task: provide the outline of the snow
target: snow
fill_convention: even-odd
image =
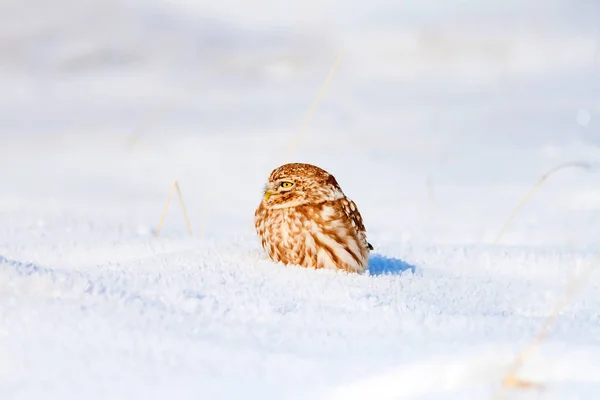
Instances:
[[[236,398],[287,399],[492,398],[516,354],[533,339],[569,284],[592,263],[599,263],[600,173],[598,4],[582,1],[506,2],[301,2],[156,0],[16,1],[6,1],[0,14],[0,365],[0,399],[10,399]],[[253,231],[253,215],[269,172],[285,161],[313,162],[331,172],[362,213],[373,247],[369,273],[362,275],[279,266],[267,260]],[[525,362],[518,377],[544,385],[542,390],[511,390],[513,398],[594,399],[600,389],[600,272],[596,270],[561,312],[549,336]],[[178,180],[195,235],[189,237],[178,199],[173,198],[159,237],[153,237],[174,179]],[[337,55],[342,62],[306,130],[293,139]],[[553,173],[525,204],[497,242],[496,237],[518,203],[546,171],[564,163],[580,163]]]

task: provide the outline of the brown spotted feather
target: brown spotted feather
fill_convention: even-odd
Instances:
[[[363,272],[367,269],[369,251],[373,248],[367,241],[365,228],[355,203],[345,196],[334,177],[320,168],[307,164],[286,164],[274,170],[270,175],[265,190],[265,196],[255,212],[255,226],[263,248],[272,260],[287,265],[297,265],[309,268],[341,269],[350,272]],[[292,182],[293,186],[289,190],[281,188],[281,182]]]

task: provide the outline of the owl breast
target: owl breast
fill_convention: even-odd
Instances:
[[[356,220],[352,213],[353,203],[344,198],[313,205],[306,205],[276,209],[268,209],[260,205],[255,214],[255,226],[263,247],[273,261],[302,266],[309,268],[341,269],[350,272],[364,272],[367,266],[369,251],[360,219]]]

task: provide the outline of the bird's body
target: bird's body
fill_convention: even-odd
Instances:
[[[272,172],[265,190],[265,194],[255,213],[255,227],[264,249],[273,261],[311,268],[339,269],[351,272],[363,272],[367,269],[369,252],[373,248],[367,241],[362,218],[354,202],[346,197],[333,176],[320,168],[309,164],[294,163],[281,166]]]

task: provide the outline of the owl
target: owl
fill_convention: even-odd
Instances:
[[[255,214],[255,228],[264,249],[271,260],[288,265],[296,265],[309,268],[322,269],[336,269],[351,272],[362,273],[367,269],[369,252],[374,249],[367,240],[362,218],[354,202],[346,197],[333,175],[316,166],[302,163],[289,163],[281,166],[272,171],[264,188],[264,194]]]

